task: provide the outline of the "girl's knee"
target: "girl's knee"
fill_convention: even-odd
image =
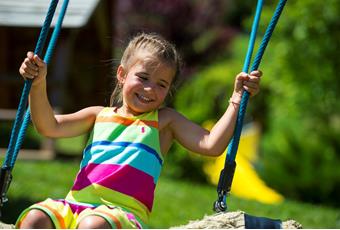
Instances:
[[[94,215],[89,215],[91,216],[84,217],[80,222],[78,226],[79,229],[110,229],[112,228],[110,225],[103,217]]]
[[[23,228],[28,228],[32,229],[34,228],[38,228],[42,229],[43,228],[47,229],[49,228],[53,228],[53,225],[51,220],[49,216],[44,212],[40,210],[36,209],[33,209],[29,211],[26,216],[18,227]]]

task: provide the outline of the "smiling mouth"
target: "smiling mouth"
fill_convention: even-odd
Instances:
[[[149,103],[153,101],[154,101],[154,100],[150,98],[143,95],[137,94],[136,93],[137,98],[141,101],[145,103]]]

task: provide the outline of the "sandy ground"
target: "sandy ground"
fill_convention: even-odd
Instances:
[[[173,229],[238,229],[245,229],[244,212],[240,211],[235,211],[237,212],[232,212],[220,213],[209,216],[205,216],[202,220],[191,221],[186,225],[179,226],[177,227],[173,227]],[[299,223],[293,220],[288,220],[286,221],[282,221],[282,223],[281,227],[284,229],[302,229],[302,225]]]
[[[244,212],[240,211],[235,212],[230,212],[215,214],[210,216],[206,216],[201,220],[190,221],[187,225],[184,225],[171,228],[173,229],[238,229],[245,229],[244,216]],[[301,229],[303,225],[293,220],[282,221],[282,229]],[[11,225],[0,222],[0,229],[13,229],[15,225]]]
[[[14,229],[14,225],[6,224],[2,222],[0,222],[0,229]]]

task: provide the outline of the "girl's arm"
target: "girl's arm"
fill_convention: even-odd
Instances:
[[[19,70],[20,73],[24,78],[33,79],[29,97],[31,116],[33,123],[38,131],[40,133],[45,136],[52,137],[67,137],[76,136],[87,132],[93,126],[96,116],[103,107],[89,107],[72,114],[64,115],[55,115],[47,97],[46,84],[47,65],[39,57],[31,52],[28,52],[27,57],[22,64]]]
[[[254,71],[249,75],[242,73],[236,76],[234,91],[227,110],[210,131],[209,131],[190,121],[180,114],[173,110],[167,110],[167,117],[170,117],[168,127],[171,130],[172,138],[177,140],[182,145],[191,151],[204,155],[213,156],[218,156],[224,152],[233,134],[236,122],[239,105],[241,101],[241,97],[243,90],[247,90],[252,95],[258,94],[259,88],[259,84],[260,76],[262,75],[260,71]]]

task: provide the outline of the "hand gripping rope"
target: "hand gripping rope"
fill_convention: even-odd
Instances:
[[[27,127],[30,121],[30,111],[28,107],[26,111],[26,109],[28,102],[28,97],[32,84],[32,79],[26,79],[25,81],[16,116],[12,130],[9,145],[6,153],[6,157],[1,168],[0,175],[0,209],[4,203],[8,201],[7,194],[8,189],[12,179],[12,175],[11,173],[13,168],[19,151],[23,142]],[[42,51],[44,47],[55,11],[58,4],[58,0],[51,0],[38,40],[35,49],[34,53],[41,57]],[[53,52],[59,35],[64,17],[65,16],[69,0],[64,0],[55,26],[44,57],[44,61],[49,64]]]
[[[218,196],[217,201],[214,202],[214,212],[223,212],[227,210],[226,197],[230,192],[233,178],[236,166],[235,158],[237,153],[244,117],[249,97],[250,96],[249,92],[245,91],[243,92],[237,119],[233,137],[229,144],[224,168],[221,172],[217,189]],[[264,35],[260,45],[253,62],[250,72],[257,70],[260,64],[262,57],[276,25],[282,12],[287,0],[280,0],[273,15]],[[258,0],[257,4],[256,13],[254,19],[246,56],[244,64],[242,71],[248,73],[251,59],[254,47],[258,25],[262,9],[263,4],[263,0]]]

